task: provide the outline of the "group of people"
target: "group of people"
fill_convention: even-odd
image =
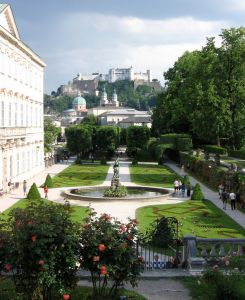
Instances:
[[[27,196],[27,182],[25,179],[23,182],[23,190],[24,196]],[[48,187],[46,184],[44,187],[44,194],[46,199],[48,199]]]
[[[234,210],[235,210],[237,206],[237,202],[239,202],[239,195],[232,191],[229,194],[228,190],[227,192],[223,184],[221,183],[218,188],[219,190],[219,194],[221,201],[222,199],[223,205],[223,209],[226,210],[228,200],[230,200],[231,209]]]
[[[174,184],[174,193],[176,194],[181,193],[183,198],[185,196],[185,192],[187,192],[187,197],[190,197],[191,191],[191,186],[189,182],[187,185],[187,187],[183,182],[182,184],[181,180],[175,179]]]

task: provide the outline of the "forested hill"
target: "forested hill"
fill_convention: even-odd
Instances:
[[[149,86],[143,85],[138,86],[135,91],[133,84],[133,81],[121,80],[113,83],[103,82],[99,82],[99,90],[101,95],[101,91],[102,93],[104,86],[108,95],[108,99],[111,99],[114,89],[116,90],[120,104],[120,105],[138,109],[141,110],[147,110],[156,106],[157,92]],[[67,109],[72,108],[72,103],[73,97],[63,96],[56,96],[54,93],[51,95],[44,94],[44,111],[47,112],[59,113]],[[100,97],[93,95],[83,95],[87,102],[87,108],[95,107],[95,106],[99,105]]]

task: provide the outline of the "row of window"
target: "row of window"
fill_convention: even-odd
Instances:
[[[43,121],[43,109],[42,104],[36,103],[21,103],[10,101],[6,102],[2,100],[1,102],[0,100],[0,111],[1,109],[0,118],[0,126],[3,127],[42,127]]]
[[[23,59],[20,58],[16,60],[14,56],[15,55],[8,54],[10,53],[0,51],[0,72],[16,80],[36,89],[41,90],[42,90],[42,73],[36,68],[32,65],[28,63],[23,63]]]
[[[15,155],[11,155],[9,158],[9,172],[10,178],[12,178],[21,174],[25,173],[29,171],[33,168],[40,166],[42,164],[43,158],[42,152],[38,149],[33,149],[25,152],[19,153]]]

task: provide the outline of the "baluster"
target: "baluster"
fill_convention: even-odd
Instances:
[[[216,244],[212,244],[211,247],[210,255],[212,258],[217,256],[216,253],[216,248],[215,250]]]
[[[206,244],[202,244],[202,248],[201,255],[203,257],[207,257],[208,253],[207,255]]]
[[[234,244],[230,244],[230,249],[229,253],[232,257],[233,256],[234,248]]]
[[[225,257],[226,256],[224,244],[222,244],[220,245],[220,249],[219,256],[221,257]]]
[[[238,246],[238,253],[237,251],[238,255],[243,255],[243,247],[240,243]]]

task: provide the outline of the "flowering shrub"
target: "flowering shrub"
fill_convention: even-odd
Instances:
[[[143,261],[141,257],[138,257],[136,246],[136,239],[138,235],[136,220],[129,220],[129,224],[124,224],[106,214],[104,214],[99,217],[93,212],[91,212],[81,233],[80,242],[81,267],[90,271],[93,285],[93,299],[116,299],[118,288],[123,282],[130,282],[133,287],[137,284],[137,278],[139,275],[143,265]],[[111,283],[110,288],[107,288],[109,279]]]
[[[125,186],[121,185],[120,186],[113,188],[115,187],[110,187],[106,190],[105,191],[103,196],[106,197],[126,197],[127,195],[127,188]]]
[[[26,297],[24,299],[38,299],[49,300],[54,299],[58,291],[66,291],[74,287],[76,283],[76,275],[78,258],[79,238],[79,227],[70,220],[70,208],[54,204],[47,205],[41,201],[33,201],[24,209],[17,209],[13,210],[9,219],[6,223],[1,223],[5,227],[5,231],[0,234],[8,233],[8,249],[5,249],[4,257],[0,259],[4,262],[4,270],[8,272],[13,271],[12,278],[18,292]]]

